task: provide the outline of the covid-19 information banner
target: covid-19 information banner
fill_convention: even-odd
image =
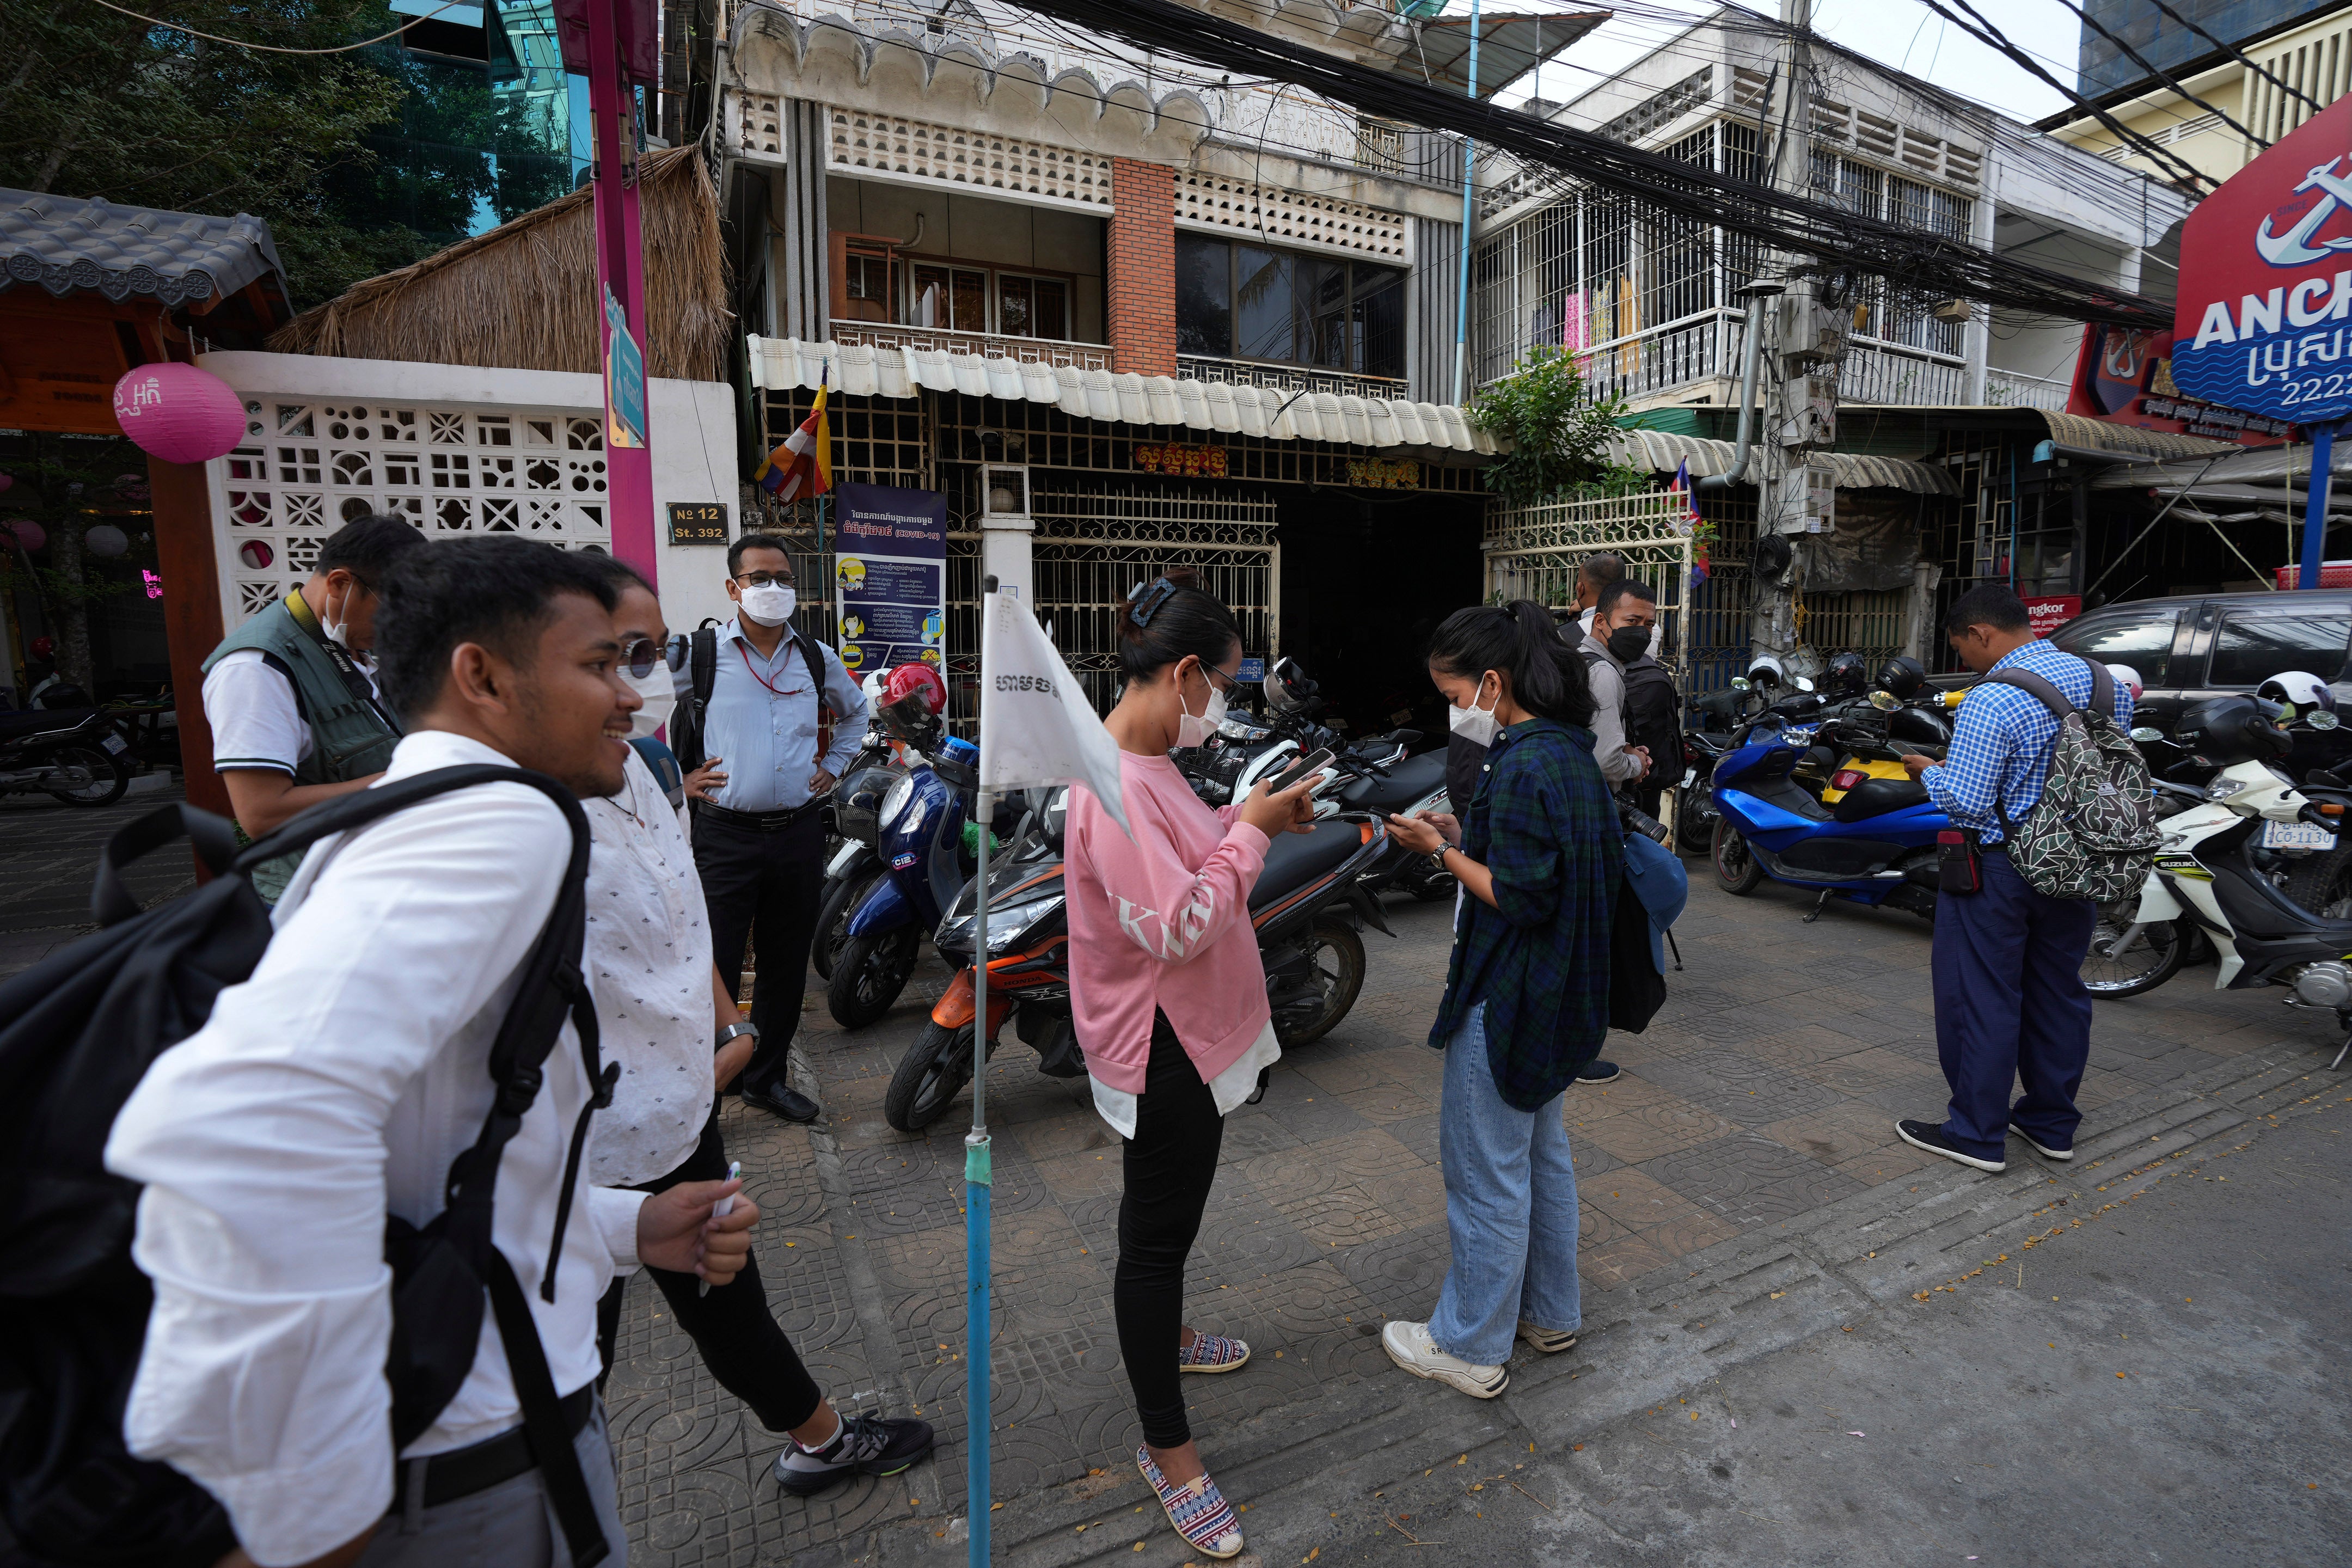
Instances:
[[[944,661],[946,508],[943,495],[929,490],[845,483],[835,487],[835,567],[838,647],[845,667],[857,677],[919,660],[938,668]]]

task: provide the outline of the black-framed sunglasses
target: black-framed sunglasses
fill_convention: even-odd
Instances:
[[[622,647],[620,657],[621,666],[635,679],[646,679],[658,668],[667,668],[674,673],[682,666],[687,651],[686,638],[676,636],[665,645],[645,636],[631,639]]]
[[[790,587],[795,586],[795,577],[790,573],[779,574],[762,571],[743,574],[735,580],[746,587],[760,587],[772,585]]]

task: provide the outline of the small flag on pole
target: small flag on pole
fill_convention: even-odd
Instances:
[[[821,384],[811,413],[792,436],[763,460],[753,479],[765,491],[783,501],[822,496],[831,488],[829,426],[826,412],[828,385]]]
[[[1678,497],[1678,511],[1675,521],[1675,531],[1688,536],[1695,535],[1703,520],[1696,505],[1694,487],[1688,470],[1687,459],[1684,459],[1667,488],[1667,494]],[[1704,541],[1694,540],[1691,585],[1695,588],[1707,580],[1709,575],[1708,550]]]
[[[1126,831],[1118,748],[1075,678],[1024,603],[1013,595],[996,593],[986,595],[982,613],[980,789],[996,794],[1066,784],[1090,789],[1114,820]]]

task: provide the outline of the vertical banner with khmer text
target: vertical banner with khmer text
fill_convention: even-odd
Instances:
[[[930,490],[844,483],[836,487],[835,550],[838,647],[845,667],[858,678],[918,659],[938,668],[944,661],[946,510],[944,496]]]

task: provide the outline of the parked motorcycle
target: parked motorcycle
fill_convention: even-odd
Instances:
[[[977,787],[978,747],[958,737],[944,737],[889,788],[877,811],[877,850],[881,871],[848,917],[846,938],[835,956],[827,993],[828,1011],[844,1028],[860,1028],[879,1020],[896,1001],[918,963],[923,935],[937,927],[941,912],[972,872],[963,844],[968,796]]]
[[[2251,697],[2230,696],[2203,703],[2186,715],[2174,739],[2193,743],[2218,770],[2202,788],[2160,782],[2158,791],[2192,803],[2158,823],[2163,835],[2150,873],[2137,897],[2103,907],[2082,972],[2085,985],[2097,996],[2120,998],[2149,992],[2178,973],[2186,958],[2188,927],[2202,932],[2218,957],[2215,989],[2289,988],[2288,1005],[2331,1010],[2347,1038],[2330,1066],[2340,1066],[2352,1042],[2352,920],[2306,909],[2288,896],[2292,853],[2331,850],[2352,804],[2352,787],[2294,780],[2276,764],[2292,750],[2292,735],[2277,721],[2275,708]],[[2297,721],[2304,728],[2336,729],[2335,714],[2322,710]]]
[[[1391,848],[1382,822],[1350,816],[1317,823],[1308,833],[1276,835],[1250,900],[1277,1038],[1288,1048],[1320,1038],[1345,1017],[1360,991],[1367,963],[1359,931],[1363,923],[1390,931],[1363,878]],[[994,1057],[1003,1024],[1011,1018],[1019,1038],[1039,1053],[1041,1072],[1068,1079],[1086,1070],[1074,1035],[1069,991],[1062,837],[1066,792],[1055,791],[1052,801],[1032,805],[1002,864],[992,864],[986,948],[988,969],[987,1055]],[[971,1079],[977,1005],[972,959],[976,946],[973,889],[966,887],[951,904],[937,932],[942,956],[964,966],[933,1007],[930,1021],[899,1062],[885,1097],[884,1119],[900,1131],[918,1131],[940,1117]]]
[[[95,710],[35,710],[0,713],[0,795],[44,793],[72,806],[97,807],[110,805],[126,794],[130,781],[129,747],[110,718]]]
[[[1853,777],[1834,805],[1825,805],[1792,776],[1811,740],[1806,732],[1803,749],[1789,742],[1789,730],[1759,726],[1716,764],[1712,793],[1717,819],[1709,850],[1719,887],[1744,897],[1768,879],[1821,893],[1810,922],[1832,896],[1868,905],[1888,904],[1933,920],[1937,873],[1937,837],[1950,822],[1920,784],[1908,778]],[[1888,742],[1883,727],[1872,737],[1858,718],[1842,721],[1839,739],[1856,755],[1884,760],[1923,746]]]

